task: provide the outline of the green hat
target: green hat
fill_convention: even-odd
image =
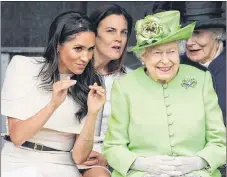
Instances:
[[[193,32],[196,23],[194,22],[191,24],[183,28],[180,28],[180,12],[178,11],[164,11],[166,12],[155,13],[157,14],[147,16],[143,19],[137,21],[135,27],[137,43],[136,46],[131,49],[131,51],[137,51],[146,47],[147,47],[168,43],[173,41],[184,40],[190,38]]]

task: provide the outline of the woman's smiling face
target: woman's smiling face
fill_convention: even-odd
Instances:
[[[178,42],[171,42],[169,43],[160,45],[152,47],[145,48],[145,52],[144,53],[141,57],[152,79],[156,81],[163,81],[168,82],[174,78],[176,76],[179,66],[180,59],[179,56]]]
[[[205,63],[210,60],[215,56],[217,49],[217,41],[215,37],[214,33],[208,30],[202,29],[204,30],[195,30],[193,33],[192,37],[187,40],[186,45],[186,54],[189,59],[195,62],[198,62]]]

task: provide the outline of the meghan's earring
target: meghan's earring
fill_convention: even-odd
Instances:
[[[57,47],[57,54],[59,54],[59,44]]]

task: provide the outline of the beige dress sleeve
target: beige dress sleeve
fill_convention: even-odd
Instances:
[[[7,69],[3,85],[1,96],[1,110],[3,115],[23,120],[27,119],[33,116],[47,105],[50,101],[52,97],[52,92],[44,90],[43,88],[40,88],[41,80],[37,78],[37,74],[38,75],[43,64],[41,64],[36,61],[43,58],[36,58],[21,56],[18,55],[13,57]],[[67,96],[65,100],[53,114],[46,123],[43,128],[46,128],[62,132],[78,134],[80,133],[84,125],[85,117],[80,124],[75,115],[79,108],[78,104],[74,102],[72,98]]]

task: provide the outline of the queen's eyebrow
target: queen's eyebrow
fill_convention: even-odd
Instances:
[[[178,47],[171,47],[166,50],[169,50],[178,49],[176,48]]]

